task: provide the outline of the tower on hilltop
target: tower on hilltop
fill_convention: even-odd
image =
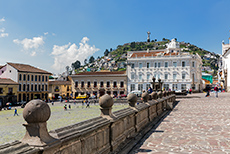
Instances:
[[[148,30],[147,35],[148,33],[147,42],[150,42],[150,34],[151,34]]]

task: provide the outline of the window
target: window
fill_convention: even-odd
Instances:
[[[104,85],[102,84],[104,84],[102,80],[100,83],[100,87],[104,87]]]
[[[186,84],[181,84],[181,90],[186,90]]]
[[[164,84],[164,87],[167,92],[169,89],[169,84]]]
[[[23,84],[23,91],[26,91],[26,86],[27,85]]]
[[[135,65],[133,64],[131,64],[131,68],[134,68]]]
[[[45,89],[47,92],[48,87],[46,83],[45,88],[47,89]]]
[[[27,81],[30,81],[30,75],[27,75]]]
[[[176,80],[177,76],[178,75],[174,73],[173,76],[173,80]]]
[[[37,85],[35,83],[35,91],[37,91]],[[55,92],[56,92],[56,91],[55,90]]]
[[[67,87],[67,91],[71,90],[70,89],[68,85]]]
[[[48,76],[46,76],[46,83],[48,80]]]
[[[19,84],[19,91],[21,91],[21,84]]]
[[[151,67],[150,66],[150,63],[147,63],[147,68]]]
[[[124,87],[124,82],[122,80],[120,83],[120,87]]]
[[[150,74],[147,74],[147,80],[151,79],[150,78]]]
[[[44,83],[44,76],[42,76],[42,80]]]
[[[39,83],[38,87],[38,91],[41,91],[41,87]]]
[[[158,63],[158,68],[162,67],[161,66],[161,63],[159,61]]]
[[[177,90],[177,84],[173,84],[173,90]]]
[[[182,67],[185,67],[185,62],[183,60],[182,65]]]
[[[173,62],[173,67],[177,67],[177,62]]]
[[[23,77],[23,81],[26,81],[26,75],[24,73]]]
[[[182,79],[185,79],[186,74],[184,73],[182,73]]]
[[[94,81],[94,87],[97,87],[97,83],[98,82]]]
[[[33,84],[31,84],[31,91],[33,91]]]
[[[0,94],[3,94],[3,88],[0,88]]]
[[[195,67],[195,62],[192,62],[192,67]]]
[[[107,81],[107,86],[105,87],[110,87],[110,81]]]
[[[87,87],[90,87],[90,81],[87,82]]]
[[[143,84],[138,84],[138,90],[141,91],[143,90]]]
[[[139,80],[142,80],[142,74],[139,74]]]
[[[192,76],[192,80],[194,83],[195,79],[195,74],[193,72]]]
[[[131,79],[135,79],[135,74],[131,74]]]
[[[168,62],[165,62],[165,66],[167,69],[168,65]]]
[[[142,63],[139,63],[139,68],[142,68]]]
[[[114,80],[113,87],[117,87],[117,82],[115,81]]]
[[[40,90],[44,91],[44,85],[42,85],[42,89]]]
[[[13,88],[9,87],[8,89],[8,93],[12,95],[13,91]]]
[[[35,75],[35,81],[37,81],[37,75]]]
[[[29,84],[27,84],[27,91],[29,91]]]
[[[155,64],[155,68],[157,68],[157,63],[155,62],[154,66]]]
[[[32,78],[35,76],[31,75],[31,81],[35,80]]]
[[[168,74],[165,74],[165,80],[169,79],[168,78]]]
[[[81,84],[81,88],[84,88],[84,81],[82,81]]]
[[[41,76],[39,74],[39,81],[41,81]]]
[[[147,91],[150,86],[151,88],[151,85],[150,84],[146,84],[146,89]]]
[[[22,75],[20,73],[19,75],[19,81],[23,80],[22,79]]]
[[[77,89],[78,85],[78,81],[75,82],[75,86]]]
[[[130,87],[131,91],[134,91],[135,89],[135,84],[131,84]]]

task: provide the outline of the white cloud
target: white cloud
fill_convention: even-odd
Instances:
[[[41,35],[41,37],[34,37],[31,39],[26,38],[22,40],[16,39],[13,40],[14,43],[18,44],[23,46],[23,49],[28,50],[26,51],[33,50],[31,51],[30,51],[30,55],[33,56],[35,56],[38,50],[37,49],[44,44],[44,39]]]
[[[10,34],[7,33],[0,33],[0,37],[6,37]]]
[[[4,22],[5,20],[4,16],[3,18],[0,19],[0,22]]]
[[[92,55],[97,51],[100,50],[94,46],[95,45],[91,46],[88,43],[89,39],[86,37],[84,37],[79,44],[79,48],[74,42],[73,44],[69,43],[65,45],[61,46],[55,45],[53,47],[53,52],[50,54],[54,56],[54,63],[52,66],[52,68],[59,71],[64,70],[66,66],[71,66],[71,64],[77,60],[78,60],[83,64],[84,59],[85,59]]]
[[[5,32],[5,28],[1,28],[0,31],[0,38],[2,37],[6,37],[10,34],[6,33]]]
[[[44,41],[42,35],[41,37],[33,37],[33,39],[30,39],[26,38],[22,40],[21,41],[17,39],[13,40],[14,43],[23,45],[23,48],[26,50],[34,48],[35,49],[40,48],[38,47],[44,44]]]
[[[45,32],[44,35],[48,35],[48,32]]]

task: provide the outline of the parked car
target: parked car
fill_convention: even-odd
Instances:
[[[127,95],[125,94],[121,94],[120,97],[127,97]]]

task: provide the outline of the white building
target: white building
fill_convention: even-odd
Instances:
[[[227,91],[229,91],[230,87],[230,78],[229,74],[230,70],[229,71],[230,67],[230,37],[229,39],[229,44],[224,44],[226,43],[222,42],[222,67],[221,78],[223,83],[224,81],[223,86],[223,88]]]
[[[147,90],[151,84],[153,76],[157,79],[157,83],[160,78],[163,82],[163,87],[167,90],[171,89],[172,90],[176,90],[180,91],[192,88],[195,90],[202,90],[202,75],[201,73],[202,61],[201,57],[197,54],[191,54],[187,52],[181,52],[178,41],[177,43],[173,38],[169,44],[167,44],[167,48],[162,50],[144,51],[128,51],[127,64],[128,62],[127,71],[128,83],[127,87],[128,89],[128,93],[132,91],[137,90],[141,91],[143,90]]]

